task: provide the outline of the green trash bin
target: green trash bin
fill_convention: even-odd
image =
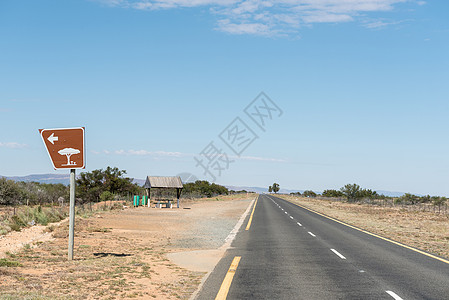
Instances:
[[[136,195],[134,195],[133,205],[136,207],[138,207],[140,204],[140,196]]]

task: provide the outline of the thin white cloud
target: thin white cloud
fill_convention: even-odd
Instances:
[[[251,156],[242,156],[240,157],[231,157],[233,158],[242,160],[253,161],[258,161],[273,162],[277,162],[284,163],[288,162],[288,161],[284,159],[272,158],[261,157]]]
[[[199,156],[199,154],[185,153],[181,152],[159,151],[135,150],[131,149],[127,150],[120,149],[122,150],[116,150],[112,151],[108,150],[103,150],[102,152],[93,150],[90,152],[96,155],[104,154],[109,155],[114,155],[137,156],[146,156],[158,158],[166,157],[175,158],[190,157]],[[278,162],[284,163],[289,161],[284,159],[263,157],[253,156],[242,156],[228,155],[228,158],[232,160],[253,161]],[[224,156],[226,154],[220,154]]]
[[[345,14],[338,14],[323,12],[319,12],[321,13],[314,13],[307,16],[305,16],[301,19],[306,23],[335,23],[353,21],[353,17],[351,15]]]
[[[221,31],[233,34],[241,34],[264,35],[273,35],[275,32],[267,25],[259,23],[242,23],[238,24],[232,23],[230,19],[219,20],[217,29]]]
[[[128,150],[125,154],[131,155],[144,156],[162,156],[175,157],[192,156],[189,154],[178,152],[157,151],[151,152],[153,151],[139,150]]]
[[[367,21],[363,26],[370,29],[382,29],[392,25],[398,25],[408,20],[396,21],[391,21],[379,20],[375,20],[373,21]]]
[[[0,147],[15,149],[25,148],[29,146],[26,144],[22,144],[15,142],[0,142]]]
[[[117,150],[113,152],[114,154],[121,155],[125,155],[128,153],[124,150]],[[105,150],[105,153],[110,151]]]
[[[209,8],[210,12],[218,17],[216,29],[231,34],[245,34],[267,36],[287,34],[298,31],[300,27],[318,23],[336,23],[358,21],[367,24],[363,21],[369,13],[392,11],[396,8],[398,4],[407,2],[417,5],[424,5],[426,1],[408,0],[276,0],[159,0],[96,0],[102,3],[112,6],[131,8],[141,10],[150,10],[171,9],[193,7],[200,7]],[[395,22],[382,22],[377,25],[386,26]],[[364,26],[370,28],[378,28],[374,21],[372,26]]]
[[[98,151],[91,151],[92,153],[97,155],[102,154],[110,155],[112,154],[117,155],[138,156],[143,156],[164,157],[180,157],[193,156],[192,154],[177,152],[157,151],[137,150],[129,149],[131,150],[126,150],[120,149],[122,150],[116,150],[112,151],[108,150],[103,150],[102,152]]]
[[[223,154],[219,154],[218,156],[217,154],[217,158],[223,158],[226,160],[228,159],[232,161],[236,160],[245,161],[259,161],[272,162],[276,162],[285,163],[289,161],[285,159],[273,158],[266,157],[250,156],[240,156]]]

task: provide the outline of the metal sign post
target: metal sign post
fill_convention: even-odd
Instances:
[[[70,173],[70,198],[69,219],[69,233],[68,254],[68,260],[73,260],[74,240],[74,235],[75,213],[75,178],[76,170],[71,168]]]
[[[85,127],[77,127],[74,128],[39,129],[39,131],[53,166],[56,170],[61,169],[70,169],[70,196],[69,219],[69,230],[68,253],[68,260],[73,260],[74,240],[75,212],[75,177],[76,173],[75,169],[85,169],[85,154],[84,135]]]

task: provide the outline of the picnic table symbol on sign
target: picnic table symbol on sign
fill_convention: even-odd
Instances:
[[[70,160],[70,158],[72,155],[79,154],[80,152],[80,150],[72,148],[65,148],[57,152],[61,155],[65,155],[67,158],[67,164],[63,164],[63,166],[75,166],[77,165],[76,162]]]

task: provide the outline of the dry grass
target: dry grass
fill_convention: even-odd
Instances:
[[[189,199],[191,198],[182,198],[181,196],[181,204],[185,204],[202,202],[213,201],[226,201],[242,199],[247,198],[254,198],[256,195],[256,193],[251,193],[243,194],[245,193],[241,194],[220,195],[208,198],[207,197],[201,198]]]
[[[383,207],[364,204],[350,203],[337,201],[313,199],[286,195],[282,195],[279,197],[289,200],[347,223],[413,247],[444,257],[449,258],[449,219],[447,215],[441,215],[430,212],[412,211],[408,211],[404,209],[392,207]]]
[[[49,226],[47,231],[52,233],[54,240],[30,245],[15,254],[9,253],[7,259],[0,269],[0,299],[168,299],[188,299],[198,286],[205,273],[190,271],[176,266],[167,259],[166,253],[189,250],[189,245],[182,246],[182,241],[190,240],[202,233],[195,230],[199,220],[213,216],[227,219],[229,211],[233,217],[242,213],[238,210],[234,212],[235,206],[232,202],[218,201],[214,199],[202,199],[188,203],[190,210],[150,209],[142,207],[120,211],[108,211],[85,214],[89,218],[76,217],[74,261],[67,261],[68,221],[58,226]],[[235,195],[217,198],[222,200],[239,199]]]
[[[67,223],[53,230],[54,241],[42,244],[37,247],[26,247],[20,252],[16,254],[9,254],[10,258],[0,265],[0,299],[127,299],[147,299],[157,295],[158,299],[186,299],[196,287],[202,274],[197,274],[174,267],[166,262],[164,255],[167,241],[155,241],[154,248],[137,247],[133,240],[124,237],[111,235],[109,229],[105,229],[97,224],[95,220],[86,220],[79,217],[76,221],[75,241],[77,245],[75,249],[75,261],[67,261]],[[153,280],[152,275],[168,268],[177,275],[173,276],[175,281],[170,287],[167,283]],[[11,269],[13,262],[17,267]]]

